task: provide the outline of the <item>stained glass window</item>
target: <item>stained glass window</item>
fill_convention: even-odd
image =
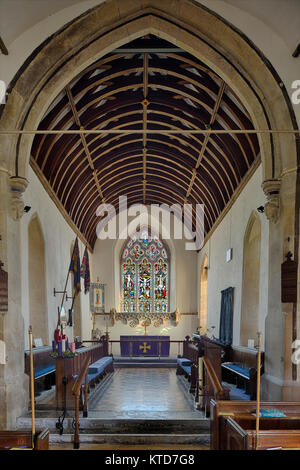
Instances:
[[[168,288],[169,272],[169,259],[167,250],[159,238],[155,236],[151,237],[148,231],[143,231],[142,234],[137,234],[130,238],[125,247],[122,254],[121,267],[122,296],[121,307],[123,312],[142,312],[147,313],[151,312],[162,313],[168,312],[169,306],[169,292]]]

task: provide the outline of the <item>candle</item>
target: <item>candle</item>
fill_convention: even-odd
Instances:
[[[66,350],[70,349],[69,348],[68,338],[67,340],[66,338]]]
[[[61,341],[58,341],[58,355],[61,355],[62,353],[62,348]]]
[[[62,349],[63,354],[66,350],[66,340],[64,339],[63,338],[61,342],[62,348]]]
[[[52,351],[55,352],[56,348],[56,341],[53,340],[52,343]]]
[[[71,345],[71,349],[72,353],[75,353],[75,342],[72,342]]]

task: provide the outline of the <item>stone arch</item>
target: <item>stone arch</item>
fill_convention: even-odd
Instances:
[[[49,344],[47,301],[46,294],[46,277],[45,254],[45,243],[41,225],[38,215],[34,213],[28,225],[28,277],[29,299],[29,321],[32,326],[33,334],[33,338],[41,338],[44,345]]]
[[[159,36],[183,48],[209,65],[230,85],[247,107],[256,128],[261,129],[295,129],[295,121],[288,95],[275,71],[250,40],[231,25],[205,7],[190,0],[146,0],[137,8],[137,3],[130,0],[122,0],[122,5],[116,0],[110,0],[88,11],[67,25],[43,43],[25,63],[9,87],[9,96],[0,121],[0,129],[16,129],[31,130],[37,128],[43,114],[53,99],[71,79],[92,62],[119,46],[144,34],[151,33]],[[297,168],[297,155],[294,136],[290,134],[273,135],[259,134],[262,161],[264,169],[264,179],[278,178],[282,171]],[[11,173],[26,179],[33,134],[20,137],[2,136],[2,145],[7,165]],[[242,45],[244,52],[240,54]]]
[[[259,330],[259,295],[260,273],[261,230],[261,222],[259,217],[256,212],[253,211],[249,219],[244,236],[243,257],[243,272],[242,295],[241,321],[240,332],[240,344],[244,346],[248,346],[248,339],[254,339],[256,344],[257,333]]]
[[[201,331],[200,329],[201,334],[205,333],[207,329],[207,293],[208,271],[208,260],[207,255],[205,255],[202,263],[200,277],[200,299],[199,322],[199,327],[201,327]]]

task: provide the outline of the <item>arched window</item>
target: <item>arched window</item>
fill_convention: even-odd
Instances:
[[[169,258],[167,249],[158,237],[150,235],[147,229],[140,233],[132,236],[127,243],[121,257],[121,290],[122,294],[121,305],[122,312],[142,312],[147,313],[152,312],[161,313],[165,313],[169,311]]]

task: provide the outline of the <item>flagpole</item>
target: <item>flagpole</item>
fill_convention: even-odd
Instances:
[[[261,334],[262,333],[258,332],[258,348],[257,369],[257,387],[256,408],[256,422],[255,443],[255,450],[258,450],[259,440],[259,428],[260,408],[260,386],[261,366]]]
[[[60,309],[61,308],[62,308],[64,301],[66,291],[67,287],[67,285],[70,273],[70,264],[69,266],[68,272],[67,276],[64,289],[63,291],[63,295],[61,305]],[[76,239],[79,237],[76,237],[72,253],[71,258],[71,262],[74,254],[76,243]]]
[[[34,448],[35,428],[35,412],[34,391],[34,372],[33,355],[33,351],[32,347],[33,343],[32,338],[32,327],[30,324],[29,329],[29,337],[30,357],[30,386],[31,404],[32,424],[32,448]]]
[[[69,267],[67,277],[64,290],[63,291],[63,296],[60,307],[62,310],[63,303],[64,305],[65,295],[67,290],[67,286],[70,274],[70,262]],[[71,257],[71,263],[72,261],[75,249],[77,237],[76,237]]]

